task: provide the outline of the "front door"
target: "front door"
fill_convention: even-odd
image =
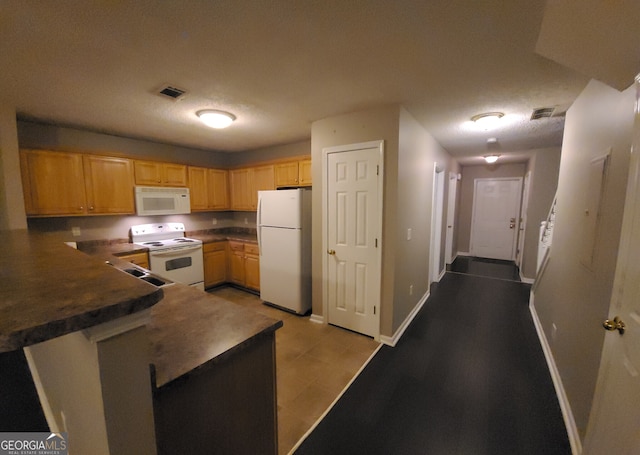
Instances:
[[[381,254],[381,215],[382,142],[376,142],[325,149],[326,177],[327,186],[325,196],[325,259],[326,305],[329,323],[374,337],[379,336],[379,317]]]
[[[457,174],[451,173],[449,175],[448,195],[447,214],[446,247],[445,245],[445,260],[446,264],[451,264],[455,258],[453,248],[453,237],[455,230],[455,213],[457,189]]]
[[[475,179],[470,252],[474,256],[493,259],[514,260],[515,256],[518,227],[519,210],[521,197],[522,178],[498,178],[494,179]]]
[[[606,453],[617,454],[640,454],[640,260],[640,169],[640,112],[636,111],[636,118],[634,128],[634,137],[618,260],[607,325],[611,333],[606,333],[596,391],[585,442],[584,455],[593,455]],[[614,321],[616,317],[626,326],[622,331],[616,329]],[[640,83],[636,81],[636,86],[640,89]]]

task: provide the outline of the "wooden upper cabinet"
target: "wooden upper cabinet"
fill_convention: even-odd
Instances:
[[[20,154],[22,178],[24,190],[25,207],[27,215],[63,215],[84,214],[86,205],[82,155],[73,153],[56,152],[37,150],[21,150]]]
[[[208,201],[210,209],[219,210],[227,210],[230,208],[229,195],[229,173],[227,170],[217,169],[208,169],[207,179],[208,189]]]
[[[228,210],[229,206],[228,171],[219,169],[213,169],[189,166],[189,185],[191,197],[191,210],[196,211],[219,210]]]
[[[188,170],[191,205],[191,211],[202,211],[208,209],[207,174],[207,168],[189,166]]]
[[[87,213],[104,214],[131,214],[135,213],[134,198],[134,174],[133,163],[130,159],[103,156],[83,155],[84,172],[87,203]]]
[[[230,187],[230,205],[232,210],[246,211],[251,209],[250,187],[251,181],[251,173],[249,168],[237,169],[229,171]]]
[[[312,164],[311,159],[306,159],[308,160],[303,160],[298,163],[299,169],[299,184],[302,186],[312,186]]]
[[[133,165],[130,159],[40,150],[21,150],[20,155],[25,198],[25,206],[28,216],[54,216],[100,214],[134,214],[134,176]]]
[[[298,161],[278,164],[275,167],[275,179],[277,187],[296,186],[299,184],[299,180],[298,176],[299,172],[298,165]]]
[[[135,185],[158,186],[174,186],[183,187],[187,186],[187,165],[149,161],[144,161],[136,160],[134,165],[135,167]]]
[[[273,165],[267,165],[265,166],[261,166],[250,168],[251,179],[250,194],[250,204],[251,210],[257,210],[257,206],[258,196],[257,192],[263,190],[272,190],[276,189],[275,182],[275,171]]]
[[[277,187],[288,187],[311,186],[311,159],[295,161],[277,164],[275,167],[275,181]]]

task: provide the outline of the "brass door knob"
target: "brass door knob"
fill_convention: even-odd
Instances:
[[[618,331],[621,335],[624,334],[624,333],[626,326],[622,320],[617,316],[612,320],[607,319],[603,322],[603,326],[606,330],[611,331],[613,331],[618,330]]]
[[[330,249],[326,251],[328,252],[327,253],[330,255],[335,255],[336,252],[334,251],[336,250]]]

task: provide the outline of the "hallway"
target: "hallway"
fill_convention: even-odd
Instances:
[[[528,308],[529,285],[514,281],[449,271],[433,289],[429,299],[395,348],[384,346],[325,418],[299,447],[296,454],[469,454],[571,454],[570,446],[556,395]]]

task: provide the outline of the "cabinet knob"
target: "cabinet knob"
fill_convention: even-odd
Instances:
[[[94,208],[95,207],[91,206],[90,205],[89,210],[94,210]]]

